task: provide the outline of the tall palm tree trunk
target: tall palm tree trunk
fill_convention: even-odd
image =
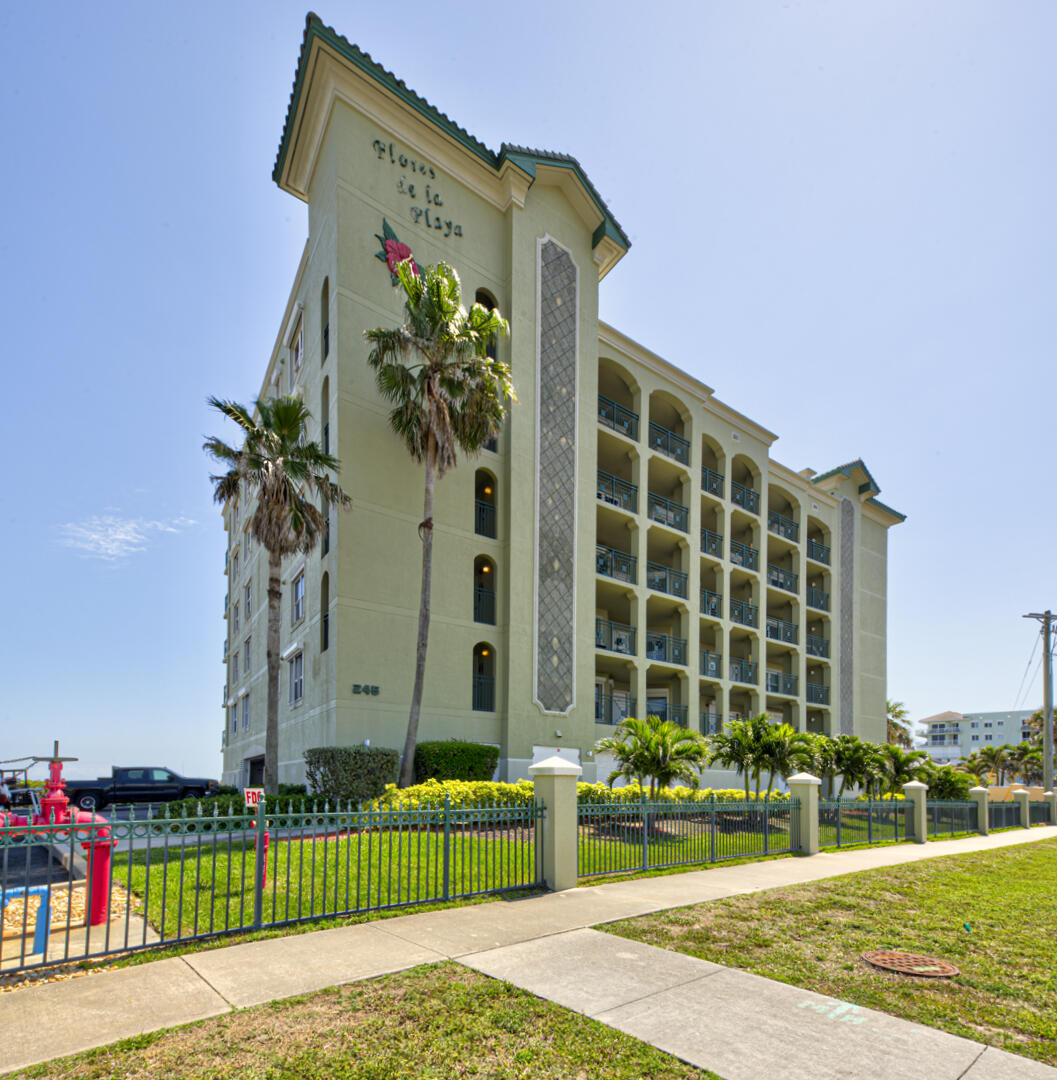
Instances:
[[[271,795],[277,794],[278,782],[278,740],[280,640],[281,584],[281,560],[278,554],[269,551],[268,574],[268,605],[266,650],[267,656],[267,710],[265,744],[265,792]]]
[[[436,452],[435,440],[431,433],[425,461],[425,480],[424,513],[421,528],[423,545],[421,590],[417,640],[415,676],[408,723],[398,783],[401,788],[410,786],[414,779],[414,755],[417,739],[423,692],[431,609],[430,604],[432,561],[435,472],[434,467]]]

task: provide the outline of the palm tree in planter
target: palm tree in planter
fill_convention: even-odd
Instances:
[[[701,770],[709,761],[708,744],[702,736],[671,721],[649,716],[644,720],[628,717],[616,729],[614,735],[599,740],[594,747],[596,752],[613,754],[617,766],[606,780],[611,784],[618,778],[637,780],[642,787],[645,779],[650,781],[649,796],[653,800],[657,790],[681,780],[695,787]]]
[[[304,437],[310,414],[300,397],[284,396],[271,400],[258,400],[255,405],[256,419],[244,405],[211,397],[208,403],[243,429],[243,444],[238,450],[216,437],[208,438],[202,448],[228,471],[210,477],[214,487],[214,501],[225,506],[242,493],[246,499],[256,498],[256,505],[249,524],[250,533],[268,553],[267,682],[267,711],[265,741],[265,789],[268,794],[278,793],[278,726],[280,642],[281,559],[298,552],[308,554],[319,544],[327,522],[315,503],[322,499],[345,508],[352,500],[327,474],[340,471],[340,461]]]
[[[364,336],[372,347],[368,357],[381,395],[394,406],[389,416],[390,425],[413,459],[425,467],[424,512],[418,531],[422,542],[422,570],[414,684],[399,780],[401,788],[414,781],[413,765],[423,693],[430,618],[435,482],[457,464],[457,451],[474,456],[502,427],[508,402],[516,400],[508,364],[487,355],[491,343],[510,329],[499,313],[475,302],[468,311],[463,305],[459,275],[446,263],[419,268],[409,256],[392,268],[405,295],[403,325],[365,331]]]

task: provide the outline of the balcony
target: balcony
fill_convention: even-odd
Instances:
[[[731,659],[730,664],[730,681],[756,685],[758,681],[758,664],[750,660],[742,659]]]
[[[649,435],[648,442],[651,449],[660,452],[684,465],[689,465],[690,457],[690,443],[682,437],[658,424],[650,422],[648,431]]]
[[[473,702],[472,707],[474,711],[495,712],[495,677],[488,675],[473,675]]]
[[[631,439],[637,441],[639,433],[639,418],[638,414],[599,394],[598,403],[598,413],[599,423],[626,436]]]
[[[703,588],[700,591],[700,610],[702,615],[706,615],[715,618],[722,618],[722,595]]]
[[[595,723],[616,726],[629,717],[635,715],[636,707],[636,699],[625,691],[615,691],[609,694],[595,692]]]
[[[825,685],[807,682],[807,702],[813,704],[829,705],[830,701],[830,688]]]
[[[930,727],[930,734],[960,734],[960,729],[958,725],[948,723],[946,724],[935,724]]]
[[[824,637],[808,634],[806,641],[806,651],[808,655],[824,658],[829,658],[830,654],[830,640]]]
[[[670,720],[682,727],[687,727],[687,712],[689,708],[685,705],[658,701],[654,701],[648,705],[648,715],[658,717],[661,721]]]
[[[700,673],[702,677],[717,679],[722,679],[722,655],[702,650],[700,654]]]
[[[636,633],[633,627],[618,623],[610,620],[596,619],[596,648],[632,656],[636,655]]]
[[[707,467],[702,467],[701,474],[702,490],[721,499],[723,496],[723,488],[724,476]]]
[[[497,518],[495,504],[478,499],[475,502],[475,534],[491,538],[497,538]]]
[[[807,606],[824,611],[830,611],[830,593],[810,586],[807,591]]]
[[[798,675],[776,671],[766,671],[765,676],[766,692],[792,696],[798,696]]]
[[[798,574],[772,564],[767,565],[767,583],[773,587],[794,593],[798,593]]]
[[[637,557],[629,553],[621,552],[603,545],[596,545],[596,572],[601,575],[634,584],[637,579]]]
[[[633,514],[637,512],[637,486],[601,470],[597,472],[597,497],[602,502]]]
[[[731,480],[731,502],[754,514],[758,514],[760,509],[760,494],[752,488]]]
[[[494,589],[475,587],[474,592],[474,622],[495,625],[496,621],[496,599]]]
[[[798,624],[772,616],[766,616],[766,638],[794,645],[798,643]]]
[[[700,720],[701,734],[708,736],[718,734],[722,728],[722,719],[721,714],[717,711],[702,711],[700,714]]]
[[[723,536],[706,528],[701,528],[701,551],[706,554],[714,556],[718,559],[722,558],[722,546]]]
[[[685,639],[662,633],[647,631],[646,636],[646,658],[672,664],[685,665],[687,652],[687,643]]]
[[[689,511],[687,507],[649,491],[648,496],[647,516],[654,521],[683,532],[688,532]]]
[[[759,550],[749,545],[731,538],[730,545],[730,561],[735,565],[744,567],[750,570],[758,570],[759,560]]]
[[[768,530],[773,533],[795,543],[799,541],[799,524],[791,519],[785,517],[775,511],[768,511]]]
[[[813,539],[809,538],[807,541],[807,557],[816,561],[829,565],[831,558],[831,548]]]
[[[739,600],[731,597],[729,607],[731,621],[755,628],[758,624],[758,606],[747,601]]]
[[[647,588],[686,599],[687,595],[687,574],[658,563],[647,562],[646,584]]]

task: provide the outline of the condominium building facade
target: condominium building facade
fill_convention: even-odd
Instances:
[[[460,737],[499,745],[501,778],[522,778],[533,761],[557,752],[582,764],[586,779],[605,778],[609,766],[591,748],[625,716],[656,714],[709,734],[731,717],[767,712],[801,730],[885,737],[887,532],[904,517],[878,500],[879,487],[860,459],[820,474],[790,469],[770,457],[774,434],[717,398],[711,388],[598,319],[599,284],[630,243],[579,164],[569,156],[505,145],[494,153],[342,37],[310,15],[273,177],[281,188],[309,204],[309,234],[259,393],[299,392],[314,415],[308,434],[341,460],[340,482],[354,501],[348,512],[330,512],[327,540],[313,555],[286,560],[283,570],[280,777],[300,781],[304,749],[324,744],[402,747],[412,686],[419,593],[423,475],[389,427],[388,411],[366,362],[365,328],[399,323],[403,306],[385,258],[406,243],[419,264],[446,261],[458,269],[466,300],[495,305],[510,319],[511,335],[497,346],[511,366],[519,398],[495,442],[475,459],[461,461],[436,487],[431,633],[420,739]],[[259,775],[264,747],[266,557],[245,531],[254,507],[232,503],[224,510],[228,536],[224,778],[246,783]]]
[[[1030,738],[1029,722],[1034,710],[1012,710],[1010,711],[980,712],[964,714],[948,711],[927,718],[919,722],[924,729],[925,743],[923,747],[936,762],[949,763],[964,759],[987,746],[1016,745]]]

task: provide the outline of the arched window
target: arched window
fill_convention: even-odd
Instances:
[[[475,534],[491,538],[497,538],[497,511],[496,482],[494,476],[485,469],[478,469],[475,476]]]
[[[496,579],[495,563],[486,556],[477,556],[474,565],[474,622],[496,625]]]
[[[329,353],[329,278],[325,278],[322,286],[320,308],[321,342],[321,363],[325,363]]]
[[[320,651],[325,652],[329,647],[329,574],[325,572],[322,576],[320,591],[321,605],[320,638]]]
[[[329,410],[330,412],[329,399],[329,376],[324,378],[321,391],[320,417],[321,419],[321,438],[322,448],[325,453],[330,453]]]
[[[472,679],[473,711],[495,712],[495,651],[493,646],[487,643],[479,643],[474,647],[473,658],[473,674]]]

